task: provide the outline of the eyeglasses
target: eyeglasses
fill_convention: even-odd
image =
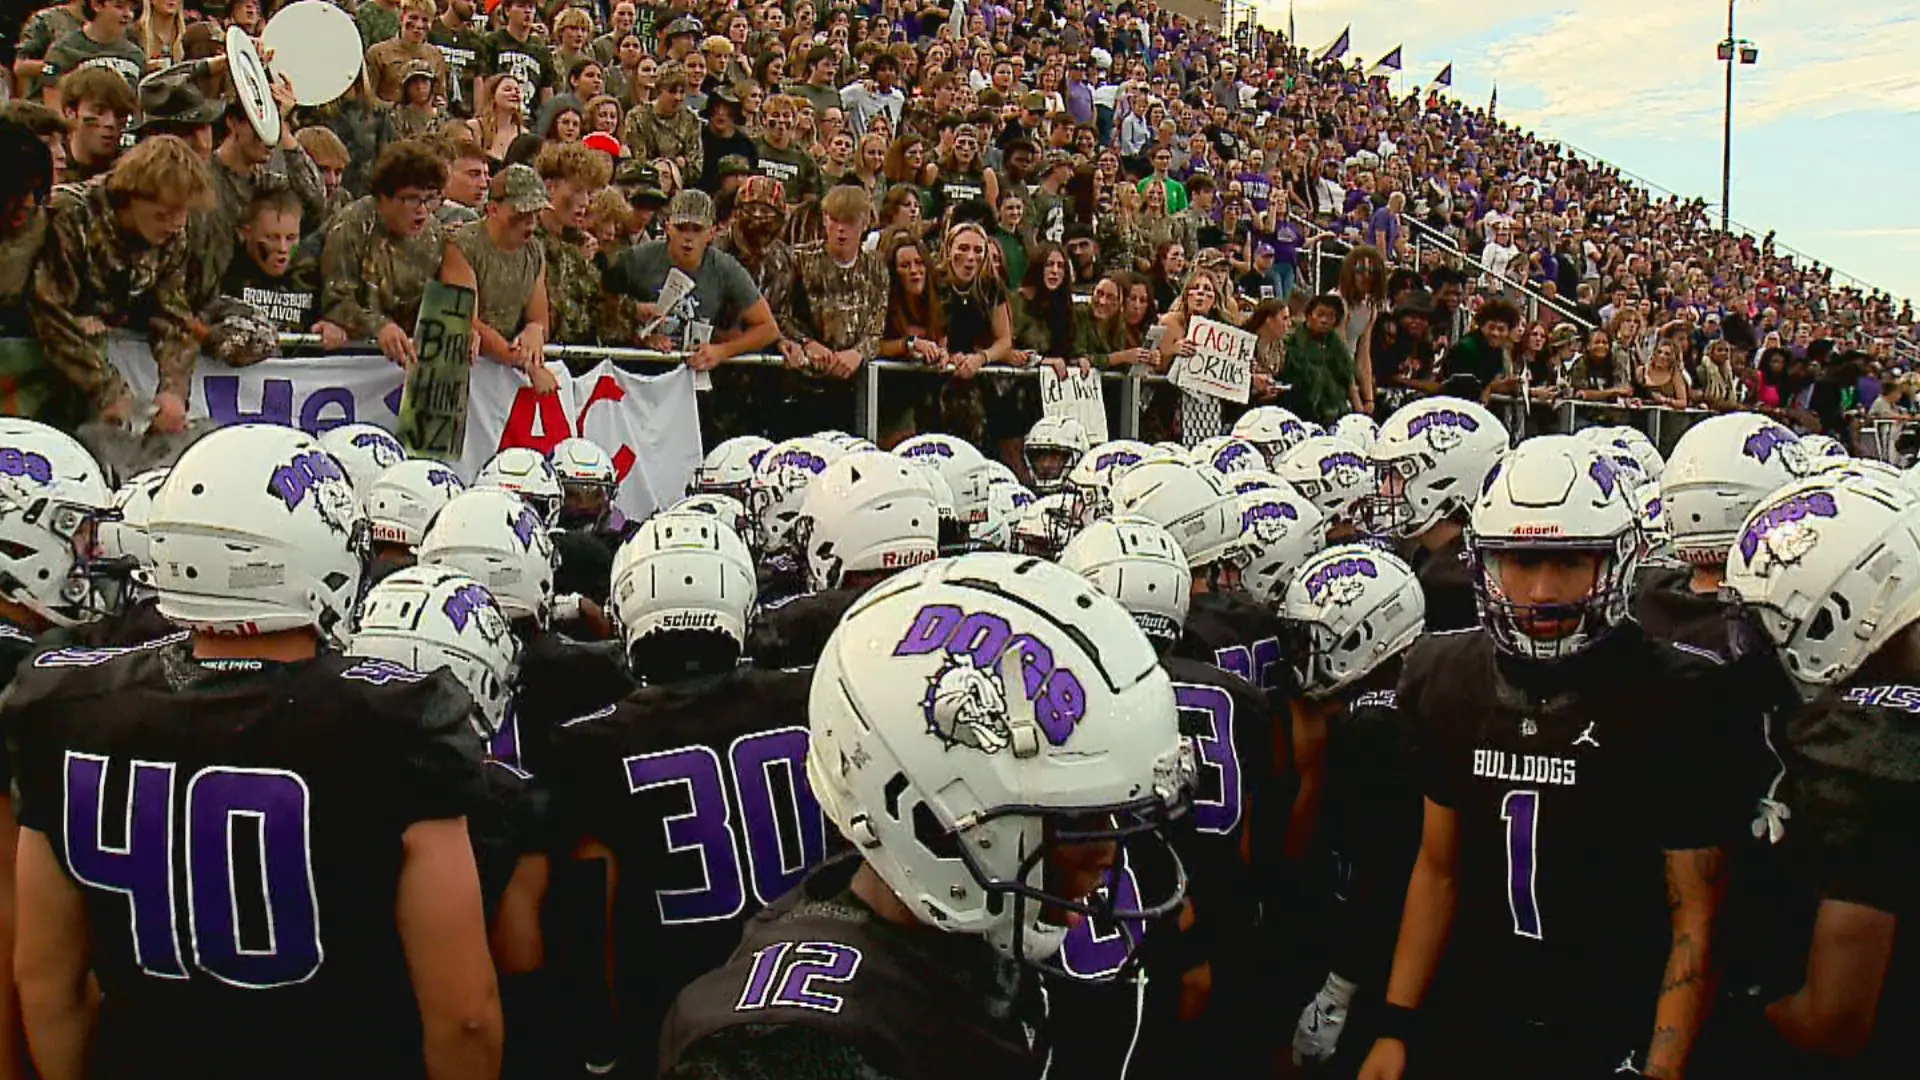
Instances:
[[[437,209],[443,201],[443,193],[438,190],[409,195],[397,194],[390,196],[393,201],[410,210],[433,208]]]

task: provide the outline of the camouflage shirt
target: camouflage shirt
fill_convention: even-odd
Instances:
[[[450,240],[466,258],[474,271],[478,287],[478,318],[503,337],[512,338],[525,322],[525,313],[546,264],[545,248],[541,243],[529,242],[517,251],[506,251],[497,246],[487,232],[485,221],[474,221],[451,231]]]
[[[549,311],[548,341],[557,344],[596,344],[596,318],[603,295],[601,271],[584,255],[579,231],[569,228],[554,233],[542,222],[536,229],[536,241],[543,250],[546,268]]]
[[[50,233],[35,271],[28,303],[28,317],[50,363],[99,409],[126,395],[126,384],[107,358],[104,337],[87,333],[77,320],[91,316],[111,327],[145,328],[159,372],[159,390],[187,399],[198,346],[195,316],[186,295],[188,246],[178,241],[152,247],[120,227],[103,183],[56,188],[50,202]]]
[[[756,255],[748,251],[730,231],[716,237],[714,247],[734,257],[752,276],[776,317],[786,309],[791,293],[795,270],[794,249],[781,239],[776,238],[770,241],[764,251]]]
[[[373,195],[358,200],[338,215],[327,231],[322,257],[322,317],[344,328],[355,339],[373,339],[389,320],[411,334],[427,282],[438,277],[446,245],[444,229],[438,220],[430,217],[419,235],[403,239],[392,236],[382,224]]]
[[[363,50],[369,50],[381,43],[397,36],[400,28],[400,18],[398,6],[390,6],[376,1],[358,4],[355,21],[361,37]]]
[[[261,181],[269,179],[289,188],[300,202],[304,229],[311,230],[326,218],[327,204],[324,181],[319,168],[305,149],[297,144],[291,149],[275,148],[265,165],[250,175],[237,172],[225,165],[216,155],[211,165],[218,210],[227,246],[231,249],[237,231]]]
[[[795,269],[791,297],[778,316],[784,335],[797,342],[817,341],[835,351],[858,349],[863,363],[872,359],[882,331],[889,300],[889,274],[878,253],[862,250],[851,264],[843,266],[827,253],[824,242],[802,246],[794,252]]]
[[[634,150],[636,156],[645,159],[666,158],[683,162],[683,182],[690,186],[703,172],[702,127],[697,117],[684,107],[667,117],[660,116],[651,105],[642,105],[630,111],[623,125],[621,141]]]
[[[18,58],[44,61],[51,48],[68,34],[80,29],[81,20],[73,15],[64,3],[43,8],[31,16],[21,32],[17,52]],[[41,100],[46,79],[37,75],[26,84],[26,99],[36,101]]]

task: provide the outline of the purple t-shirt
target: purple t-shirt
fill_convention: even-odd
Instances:
[[[1370,242],[1384,252],[1391,252],[1397,249],[1401,228],[1398,216],[1389,209],[1383,207],[1373,213],[1367,225],[1367,235]]]
[[[1250,171],[1241,173],[1235,178],[1242,186],[1243,194],[1257,211],[1264,213],[1269,207],[1272,191],[1272,183],[1264,173]]]

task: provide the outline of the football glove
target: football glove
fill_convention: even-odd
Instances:
[[[1292,1043],[1294,1065],[1324,1064],[1334,1055],[1340,1035],[1348,1018],[1351,1002],[1357,986],[1331,971],[1325,983],[1301,1015]]]

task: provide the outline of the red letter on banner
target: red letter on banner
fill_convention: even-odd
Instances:
[[[592,391],[582,406],[576,419],[576,429],[585,437],[587,415],[595,404],[604,400],[616,403],[623,401],[627,393],[624,388],[612,375],[603,375],[598,378]],[[612,456],[618,479],[623,483],[637,461],[637,455],[630,445],[623,444]]]
[[[547,455],[561,442],[572,436],[559,393],[538,396],[531,388],[523,387],[518,390],[503,430],[498,449],[527,446]],[[540,432],[535,433],[536,410]]]

